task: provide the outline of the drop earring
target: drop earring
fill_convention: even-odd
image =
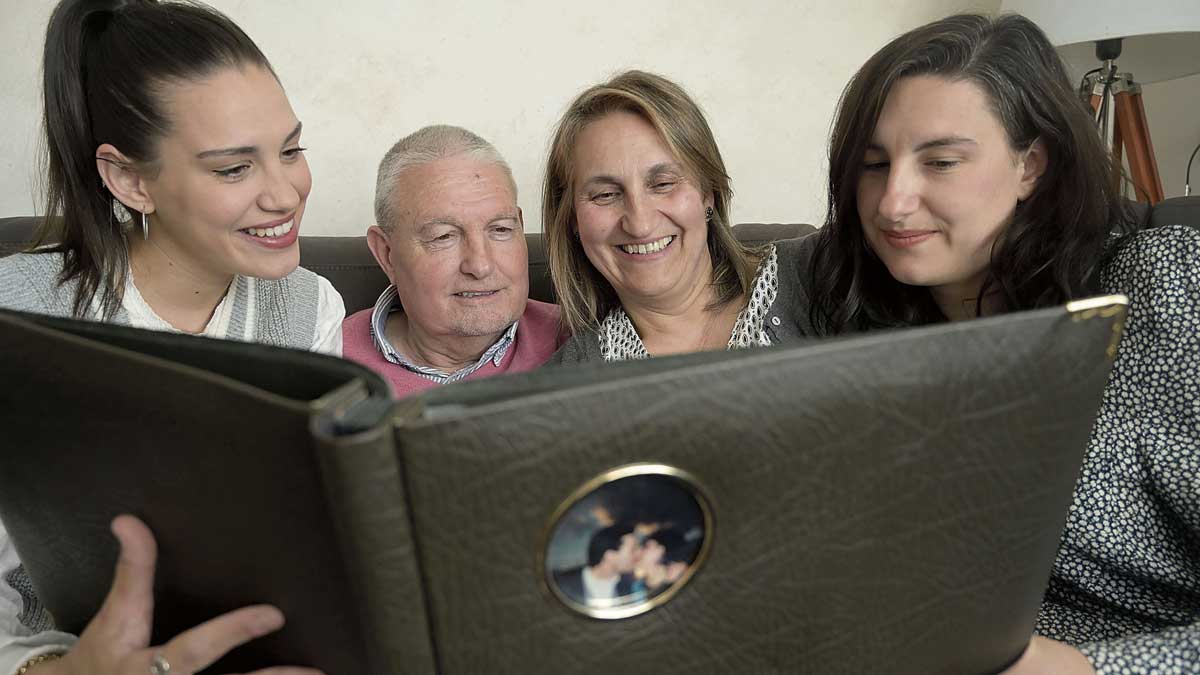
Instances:
[[[714,211],[713,207],[710,206],[705,208],[706,219],[706,223],[711,225],[713,221]]]

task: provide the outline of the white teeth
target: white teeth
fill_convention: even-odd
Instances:
[[[250,228],[244,231],[252,236],[259,237],[278,237],[288,233],[293,229],[294,221],[289,221],[283,224],[269,228]]]
[[[647,244],[640,244],[622,245],[621,248],[626,252],[632,254],[648,254],[657,252],[662,250],[673,241],[675,235],[669,235],[658,240]]]

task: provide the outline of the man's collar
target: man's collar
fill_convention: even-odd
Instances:
[[[503,360],[509,348],[515,340],[518,322],[514,321],[495,343],[488,348],[475,363],[457,371],[449,373],[433,367],[416,364],[399,352],[389,341],[386,334],[386,326],[388,318],[393,312],[403,312],[396,287],[390,284],[379,296],[372,313],[370,326],[374,346],[386,360],[440,384],[450,383],[464,379],[486,365],[489,361],[498,367]]]
[[[592,568],[585,565],[582,569],[582,579],[585,590],[585,595],[595,598],[613,598],[616,594],[616,587],[621,579],[621,574],[615,574],[609,578],[600,578],[593,573]]]

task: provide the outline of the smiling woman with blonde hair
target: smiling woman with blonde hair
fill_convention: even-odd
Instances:
[[[574,336],[555,357],[555,362],[612,361],[683,352],[769,345],[801,335],[792,255],[776,249],[787,244],[751,249],[738,242],[729,224],[730,180],[711,131],[699,107],[681,87],[663,77],[639,71],[628,71],[583,92],[569,105],[553,137],[546,174],[542,213],[553,280],[563,319]]]

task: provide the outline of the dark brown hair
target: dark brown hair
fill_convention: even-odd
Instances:
[[[116,200],[103,185],[96,167],[96,149],[109,142],[134,163],[137,170],[153,171],[159,140],[172,129],[162,102],[163,88],[173,83],[202,79],[225,67],[256,65],[271,70],[268,61],[251,39],[223,14],[197,2],[141,0],[62,0],[54,10],[48,23],[44,52],[44,114],[46,186],[46,216],[37,243],[57,242],[51,250],[65,254],[60,283],[79,280],[73,310],[76,316],[85,315],[94,296],[99,298],[103,316],[112,316],[119,307],[129,258],[122,226],[112,216]]]
[[[956,15],[931,23],[899,36],[870,58],[853,77],[842,94],[831,135],[827,219],[819,235],[810,271],[813,302],[809,316],[820,334],[937,322],[945,319],[927,289],[898,283],[866,244],[856,198],[865,153],[889,92],[904,78],[921,75],[973,82],[983,91],[1014,152],[1024,151],[1040,138],[1049,162],[1030,197],[1018,205],[1010,222],[994,243],[981,295],[998,290],[1008,311],[1058,304],[1093,291],[1110,233],[1129,228],[1129,217],[1112,179],[1113,162],[1097,133],[1089,110],[1072,89],[1063,63],[1042,31],[1025,17],[1012,14],[997,17]]]

